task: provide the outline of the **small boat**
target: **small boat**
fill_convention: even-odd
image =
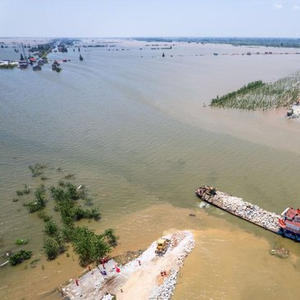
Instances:
[[[27,69],[28,65],[29,65],[27,60],[20,60],[19,63],[19,68],[22,69]]]
[[[80,53],[79,60],[82,61],[83,61],[83,58],[81,54]]]
[[[45,64],[44,60],[40,59],[39,61],[38,59],[38,64],[39,66],[43,66]]]
[[[58,72],[60,72],[62,70],[59,66],[61,65],[55,60],[52,65],[52,70]]]
[[[42,69],[40,65],[35,65],[37,66],[33,66],[32,70],[33,68],[33,71],[41,71]]]

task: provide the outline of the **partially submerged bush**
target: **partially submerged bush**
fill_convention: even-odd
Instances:
[[[74,251],[79,254],[81,264],[84,265],[90,262],[95,261],[104,256],[111,251],[111,247],[116,247],[118,238],[113,229],[107,229],[103,234],[97,235],[91,230],[86,228],[76,227],[73,223],[83,218],[99,220],[101,216],[97,208],[85,209],[79,205],[80,198],[84,201],[86,205],[92,205],[92,200],[88,197],[86,189],[84,185],[76,186],[74,184],[60,180],[57,187],[52,186],[49,190],[51,196],[55,201],[54,211],[59,211],[63,227],[60,228],[50,216],[44,210],[47,201],[46,196],[46,187],[42,184],[34,192],[35,199],[25,205],[31,213],[38,211],[38,217],[45,222],[45,226],[44,233],[48,236],[44,241],[43,249],[48,259],[52,260],[62,253],[66,250],[66,243],[71,242],[74,247]],[[34,166],[29,166],[33,177],[41,176],[44,167],[46,166],[37,164]],[[30,258],[31,252],[20,252],[12,261],[12,264]],[[31,191],[25,184],[24,190],[20,191],[19,195],[27,194]],[[20,239],[15,242],[21,244],[25,244],[27,240]],[[74,175],[68,174],[65,178],[74,179]]]
[[[59,228],[56,223],[52,220],[49,220],[45,222],[45,227],[44,232],[49,236],[54,236],[58,234],[59,230]]]
[[[85,209],[81,208],[83,207],[78,206],[74,206],[71,213],[73,216],[74,220],[78,221],[79,220],[83,218],[89,219],[93,219],[92,218],[96,221],[98,221],[100,218],[100,214],[96,208],[91,209],[93,210]]]
[[[55,259],[61,252],[60,251],[60,247],[58,243],[55,239],[51,238],[49,238],[44,241],[44,245],[43,247],[45,252],[48,259],[51,260]]]
[[[118,243],[117,241],[119,238],[119,237],[115,235],[115,230],[110,228],[105,230],[103,235],[102,235],[106,240],[110,246],[115,247],[116,247]]]
[[[65,182],[63,180],[59,180],[58,185],[61,187],[65,187]]]
[[[43,209],[46,205],[46,192],[45,187],[43,184],[36,189],[35,194],[35,200],[29,203],[25,204],[25,205],[31,214],[35,212]]]
[[[47,167],[46,166],[42,164],[35,164],[34,166],[30,165],[28,166],[32,174],[32,177],[37,177],[43,174],[43,169]]]
[[[44,210],[42,210],[38,212],[38,217],[41,219],[45,222],[46,222],[52,219],[51,218]]]
[[[15,242],[16,245],[20,245],[27,244],[28,243],[28,239],[17,239]]]
[[[90,210],[88,209],[84,209],[79,205],[75,203],[79,198],[87,197],[83,187],[79,189],[73,184],[68,182],[64,184],[64,187],[51,187],[50,192],[52,197],[56,203],[55,210],[60,211],[63,223],[69,226],[75,221],[77,221],[83,218],[98,220],[100,219],[100,214],[98,209],[94,208]]]
[[[67,174],[64,178],[68,180],[75,179],[75,174]]]
[[[25,189],[16,191],[16,194],[19,196],[28,195],[31,191],[30,187],[29,187],[25,184],[24,183],[24,188]]]
[[[32,251],[20,250],[20,251],[13,255],[9,258],[9,263],[13,266],[14,266],[21,263],[25,260],[26,260],[30,259],[32,255]]]

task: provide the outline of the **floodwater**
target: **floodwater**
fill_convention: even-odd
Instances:
[[[45,164],[46,187],[50,186],[69,173],[75,174],[74,183],[87,185],[94,204],[101,210],[102,218],[99,222],[84,223],[99,232],[108,227],[114,227],[120,237],[120,244],[114,253],[145,248],[155,239],[172,229],[192,229],[195,235],[197,245],[182,268],[173,299],[282,299],[297,299],[297,283],[300,278],[300,245],[265,231],[214,208],[201,209],[193,191],[202,184],[211,184],[228,193],[239,196],[268,210],[279,213],[289,206],[299,207],[300,127],[298,121],[283,118],[285,111],[255,112],[213,109],[204,106],[214,97],[236,89],[253,80],[273,81],[299,70],[300,55],[293,54],[275,55],[230,55],[236,53],[264,51],[296,53],[295,49],[248,48],[228,46],[176,43],[172,50],[152,50],[143,43],[121,40],[115,47],[95,48],[82,48],[81,53],[85,61],[79,62],[79,52],[51,53],[49,59],[71,59],[62,65],[62,73],[52,72],[51,66],[45,66],[40,73],[29,70],[0,70],[0,219],[1,229],[0,252],[20,249],[14,243],[17,238],[29,239],[29,243],[23,247],[34,251],[33,259],[16,267],[1,267],[0,299],[54,299],[54,288],[81,273],[76,256],[69,250],[70,256],[63,255],[53,262],[47,262],[42,252],[43,230],[41,221],[34,215],[29,215],[22,202],[30,201],[30,196],[20,197],[18,202],[12,201],[25,183],[35,188],[43,181],[31,177],[28,165]],[[283,245],[290,250],[290,258],[281,260],[267,253],[275,245]],[[20,57],[9,48],[0,50],[0,59]],[[52,213],[53,203],[49,200],[48,211]],[[40,258],[35,267],[29,262]]]

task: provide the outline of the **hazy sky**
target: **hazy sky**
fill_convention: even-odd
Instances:
[[[51,0],[47,1],[37,0],[0,0],[0,37],[132,37],[151,36],[174,37],[183,36],[196,37],[211,36],[220,37],[224,36],[247,37],[300,37],[300,0],[283,0],[279,1],[265,0]]]

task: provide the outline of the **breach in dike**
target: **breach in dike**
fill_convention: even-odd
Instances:
[[[273,212],[269,212],[257,206],[245,201],[241,198],[235,197],[229,194],[222,192],[211,186],[202,186],[195,191],[196,195],[202,200],[236,216],[272,232],[291,239],[300,243],[300,208],[296,209],[289,207],[284,210],[281,215],[279,215]]]

